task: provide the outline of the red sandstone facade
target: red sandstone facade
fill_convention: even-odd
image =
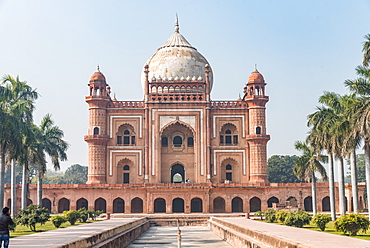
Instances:
[[[243,97],[233,101],[212,101],[210,95],[213,83],[213,72],[208,62],[179,32],[178,24],[170,38],[147,62],[143,69],[142,80],[144,95],[144,101],[119,101],[111,97],[111,90],[105,77],[99,70],[92,75],[89,82],[89,93],[86,99],[89,109],[89,132],[84,138],[88,145],[88,181],[86,185],[44,185],[44,194],[43,205],[56,212],[84,207],[114,213],[230,212],[250,212],[267,209],[274,203],[284,203],[288,200],[295,202],[298,207],[310,210],[311,189],[310,184],[269,184],[267,177],[267,143],[270,138],[266,131],[265,106],[269,99],[266,93],[264,76],[256,70],[251,74],[244,88]],[[327,184],[318,184],[318,211],[329,211],[329,193]],[[31,185],[30,203],[36,201],[36,188]]]

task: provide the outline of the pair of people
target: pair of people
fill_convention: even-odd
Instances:
[[[3,213],[0,217],[0,247],[1,247],[3,243],[4,247],[4,248],[8,248],[9,244],[9,237],[10,239],[9,232],[9,226],[13,225],[14,224],[10,216],[10,210],[8,207],[4,207],[2,211]]]

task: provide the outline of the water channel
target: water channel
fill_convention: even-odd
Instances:
[[[130,248],[151,248],[155,247],[178,248],[178,231],[177,227],[164,227],[160,226],[158,227],[150,227],[147,231],[142,234],[127,247]],[[216,235],[205,226],[180,226],[181,234],[181,248],[190,247],[226,247],[233,247]]]

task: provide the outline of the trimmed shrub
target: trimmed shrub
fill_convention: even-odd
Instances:
[[[300,210],[300,211],[288,213],[283,223],[286,225],[291,226],[298,227],[300,228],[310,223],[311,219],[311,217],[307,212],[303,211]]]
[[[361,231],[365,233],[369,228],[369,220],[365,217],[359,214],[350,214],[348,215],[339,217],[334,223],[334,225],[337,231],[341,231],[345,234],[349,233],[349,236],[356,236],[359,231]]]
[[[88,220],[89,215],[88,214],[88,210],[85,209],[85,208],[81,208],[77,210],[79,214],[80,215],[79,220],[84,223]]]
[[[327,214],[317,214],[313,216],[312,223],[319,227],[321,231],[325,231],[326,225],[328,223],[332,220],[331,216]]]
[[[70,211],[65,211],[64,210],[63,215],[68,222],[70,222],[71,225],[74,225],[76,221],[80,218],[80,215],[78,211],[74,210],[68,210]]]
[[[279,210],[275,215],[277,220],[282,223],[284,223],[286,217],[287,217],[288,214],[289,213],[283,210]]]
[[[25,209],[21,209],[19,212],[16,216],[16,222],[21,225],[28,226],[31,230],[32,231],[36,231],[36,224],[39,223],[42,225],[46,223],[49,220],[50,216],[49,210],[45,208],[43,208],[37,205],[31,204]]]
[[[268,210],[264,212],[265,218],[268,221],[266,222],[272,223],[276,222],[277,218],[276,220],[276,210],[272,209],[268,209]]]
[[[263,220],[264,212],[260,211],[258,211],[254,213],[254,216],[260,217],[261,220]]]
[[[91,210],[87,210],[89,218],[92,218],[90,219],[95,220],[96,218],[96,217],[100,216],[103,212],[104,211],[98,210],[97,211]]]
[[[66,218],[63,216],[52,216],[51,219],[52,222],[55,227],[58,228],[64,223],[67,222]]]

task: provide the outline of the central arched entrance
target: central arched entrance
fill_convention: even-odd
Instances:
[[[180,183],[185,181],[185,173],[184,166],[178,163],[175,163],[171,168],[171,183]]]
[[[184,200],[180,198],[175,198],[173,201],[172,208],[172,212],[175,213],[184,213]]]

